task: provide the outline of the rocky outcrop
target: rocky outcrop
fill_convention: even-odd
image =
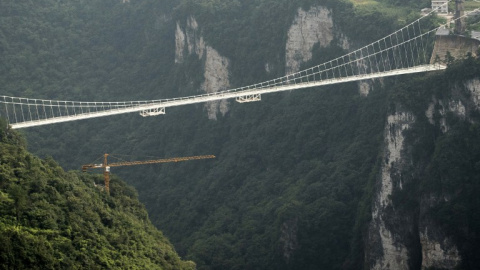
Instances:
[[[394,188],[402,188],[402,184],[400,172],[403,165],[402,153],[404,146],[404,131],[408,129],[414,123],[415,119],[412,114],[407,112],[398,111],[393,114],[388,116],[384,134],[384,141],[385,145],[383,157],[384,162],[381,170],[381,174],[377,183],[377,190],[372,211],[372,220],[370,224],[369,229],[366,260],[371,269],[409,269],[408,262],[409,258],[407,248],[404,242],[405,239],[397,232],[391,229],[393,223],[398,222],[400,217],[396,216],[391,200],[391,196],[393,192]]]
[[[286,63],[285,70],[286,74],[291,74],[299,71],[302,64],[312,59],[312,50],[317,43],[320,47],[325,47],[330,46],[333,41],[337,41],[335,45],[347,50],[351,47],[347,37],[339,30],[335,28],[332,12],[331,10],[320,6],[315,6],[306,11],[301,8],[297,9],[297,14],[288,32],[288,37],[286,45]],[[365,97],[372,89],[372,85],[371,81],[360,81],[358,84],[359,93]],[[269,73],[270,69],[268,62],[265,66],[265,70]],[[366,65],[366,63],[361,64]]]
[[[461,258],[459,254],[459,250],[450,238],[444,233],[439,231],[437,227],[433,233],[433,230],[428,230],[429,227],[425,227],[424,230],[420,231],[420,241],[422,249],[422,269],[455,269],[461,262]]]
[[[480,79],[476,78],[465,82],[465,87],[469,92],[471,96],[471,99],[477,108],[478,109],[480,109]]]
[[[452,113],[459,117],[463,119],[466,117],[466,113],[467,109],[461,100],[449,100],[445,101],[441,100],[438,100],[434,98],[432,102],[430,103],[428,108],[425,113],[429,121],[432,125],[438,124],[440,128],[443,133],[448,132],[449,128],[447,124],[446,117],[448,113]],[[434,119],[435,115],[438,115],[438,119]]]
[[[216,50],[206,44],[203,37],[200,32],[198,23],[194,17],[192,16],[187,18],[185,29],[182,29],[180,22],[177,22],[175,36],[175,43],[176,47],[175,56],[175,63],[179,64],[185,61],[186,56],[194,54],[197,55],[200,60],[203,60],[204,66],[204,81],[201,86],[201,90],[208,93],[224,90],[230,87],[229,76],[229,60],[225,57],[221,56]],[[225,116],[229,109],[227,100],[220,100],[222,101],[207,102],[205,105],[209,119],[216,120],[218,112]]]
[[[204,76],[205,80],[201,87],[203,91],[208,93],[215,92],[220,90],[224,90],[230,86],[228,78],[229,60],[219,55],[217,51],[207,45],[206,49],[205,66]],[[224,116],[228,111],[228,100],[220,100],[222,101],[208,102],[205,106],[207,110],[209,119],[216,120],[217,118],[217,113],[220,112]]]
[[[442,132],[448,132],[449,128],[447,124],[446,117],[448,113],[452,113],[461,119],[469,119],[469,116],[475,111],[480,110],[480,79],[474,78],[454,87],[453,92],[453,97],[447,100],[437,100],[434,96],[425,113],[430,123],[430,124],[439,126]]]
[[[454,241],[450,238],[448,234],[442,230],[441,226],[433,221],[433,217],[429,214],[430,210],[440,204],[451,200],[451,196],[446,194],[441,195],[431,193],[422,195],[420,203],[420,217],[418,226],[419,230],[419,238],[421,249],[422,262],[421,263],[421,269],[458,269],[462,262],[462,258],[458,248]]]
[[[368,96],[368,95],[372,89],[372,85],[371,81],[360,81],[358,82],[357,82],[360,95],[364,96]]]
[[[184,61],[184,57],[186,41],[186,36],[184,32],[181,28],[179,23],[177,21],[175,36],[175,63],[183,63]]]
[[[401,192],[406,184],[413,179],[418,179],[422,174],[417,175],[416,168],[411,161],[411,145],[406,144],[404,131],[411,129],[417,118],[413,114],[405,111],[397,105],[396,111],[387,118],[384,134],[384,143],[383,162],[377,183],[372,210],[372,219],[369,225],[366,246],[366,262],[369,269],[424,269],[457,269],[461,264],[463,260],[456,242],[435,223],[433,217],[428,213],[438,205],[452,200],[451,195],[446,194],[426,193],[415,199],[418,203],[418,208],[398,210],[392,200],[397,192]],[[459,119],[464,119],[468,121],[476,121],[469,116],[475,111],[480,110],[480,79],[473,79],[452,87],[452,95],[447,99],[438,99],[434,97],[424,113],[430,124],[438,126],[443,133],[449,132],[447,115],[453,115]],[[407,173],[411,175],[401,175]]]
[[[298,9],[297,14],[288,32],[288,37],[286,45],[286,73],[289,74],[299,71],[301,64],[309,61],[312,57],[312,48],[317,44],[322,47],[328,47],[335,38],[339,40],[338,45],[345,49],[349,49],[349,44],[347,38],[340,32],[335,30],[331,10],[320,6],[315,6],[310,8],[310,10],[306,11],[301,8]]]
[[[175,54],[175,63],[183,63],[185,55],[196,54],[201,60],[204,56],[204,53],[207,46],[206,45],[203,38],[199,32],[199,28],[196,20],[193,16],[187,17],[186,26],[184,30],[178,21],[176,25],[175,40],[176,47]]]
[[[272,68],[270,63],[266,63],[264,66],[266,72],[269,73],[272,71]]]
[[[294,218],[287,221],[282,224],[280,242],[283,243],[283,257],[287,264],[290,262],[291,258],[296,250],[298,250],[300,246],[299,245],[297,237],[298,229],[298,218]]]
[[[438,202],[438,198],[421,198],[419,213],[415,211],[404,212],[396,210],[392,200],[394,193],[402,190],[405,182],[410,180],[409,176],[402,175],[402,172],[411,171],[409,152],[406,145],[404,132],[412,127],[416,120],[413,114],[397,108],[396,112],[388,116],[384,134],[384,144],[383,163],[380,176],[377,182],[372,211],[372,219],[369,225],[368,238],[366,249],[366,261],[369,269],[395,270],[400,269],[415,269],[421,265],[422,269],[427,269],[432,267],[440,269],[453,269],[459,265],[461,261],[458,249],[453,241],[434,223],[424,214]],[[461,102],[451,101],[443,113],[445,114],[447,110],[460,116],[465,113]],[[432,122],[436,105],[432,103],[427,111],[427,116],[431,115]]]
[[[452,201],[454,196],[447,191],[425,194],[421,197],[420,207],[419,234],[422,255],[422,269],[457,269],[462,263],[462,257],[457,244],[439,225],[434,223],[433,217],[429,215],[429,211],[439,205]],[[443,133],[449,132],[450,128],[446,119],[447,114],[452,114],[459,118],[471,122],[477,121],[470,117],[474,112],[480,110],[480,80],[475,78],[452,87],[452,94],[448,99],[438,100],[434,97],[425,113],[431,125],[438,125]]]

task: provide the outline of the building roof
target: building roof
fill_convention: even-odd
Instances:
[[[443,27],[441,28],[439,28],[436,33],[436,35],[448,35],[450,34],[450,30]]]
[[[472,38],[480,40],[480,31],[471,31],[471,36]]]

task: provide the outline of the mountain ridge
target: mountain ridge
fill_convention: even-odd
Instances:
[[[7,128],[5,121],[0,120],[0,237],[2,244],[0,248],[0,269],[7,269],[173,269],[195,269],[195,263],[181,260],[168,240],[151,224],[144,206],[138,202],[136,191],[115,177],[112,183],[112,191],[110,195],[94,183],[103,180],[100,176],[82,174],[78,172],[64,172],[52,158],[41,160],[27,152],[23,138],[14,131]]]

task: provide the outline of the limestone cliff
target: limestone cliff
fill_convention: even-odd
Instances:
[[[301,64],[309,61],[312,57],[312,50],[314,45],[318,44],[322,47],[327,47],[334,39],[338,39],[338,45],[345,49],[349,49],[349,44],[347,38],[339,31],[334,27],[332,10],[319,6],[315,6],[306,11],[301,8],[298,9],[294,20],[288,32],[288,37],[286,45],[286,73],[289,74],[299,71]]]
[[[322,47],[327,47],[331,45],[336,45],[348,51],[351,46],[347,37],[334,25],[333,16],[333,11],[327,8],[320,6],[313,6],[307,12],[300,7],[289,30],[286,44],[285,65],[285,70],[286,74],[291,74],[299,71],[302,64],[312,59],[312,51],[315,45]],[[368,95],[372,88],[372,81],[360,81],[358,84],[359,93],[364,96]],[[268,62],[265,66],[265,70],[268,72],[270,71]]]
[[[422,263],[421,265],[422,269],[454,269],[460,265],[461,259],[458,248],[450,237],[448,237],[446,233],[433,224],[428,224],[423,221],[420,225],[420,240],[422,256]],[[433,201],[437,200],[434,198],[429,198]]]
[[[425,192],[418,198],[414,198],[418,203],[418,208],[397,210],[398,204],[393,203],[392,198],[399,192],[403,190],[405,185],[411,185],[412,181],[416,181],[423,176],[417,169],[423,165],[412,164],[412,142],[407,142],[405,132],[411,129],[415,124],[418,117],[404,109],[401,105],[397,104],[393,113],[388,116],[384,132],[383,164],[377,181],[371,216],[365,249],[365,260],[368,269],[436,269],[454,269],[460,266],[462,262],[462,258],[458,244],[434,219],[428,212],[439,205],[453,199],[448,190],[440,193]],[[448,133],[451,128],[447,120],[447,116],[470,122],[475,121],[471,116],[477,114],[480,109],[480,80],[476,78],[451,86],[449,97],[438,98],[434,97],[425,112],[426,117],[431,125],[438,127],[441,133]]]
[[[380,176],[377,185],[377,189],[372,212],[372,220],[369,229],[367,253],[367,262],[372,269],[409,269],[408,264],[408,252],[402,236],[392,229],[397,221],[398,223],[402,217],[397,215],[392,207],[391,197],[393,190],[397,188],[402,188],[402,181],[400,172],[403,165],[404,131],[410,128],[415,119],[413,114],[398,109],[396,112],[388,116],[384,134],[384,144],[383,163]],[[412,230],[409,225],[407,230]]]
[[[366,250],[366,261],[369,269],[414,269],[421,264],[422,269],[433,267],[441,269],[452,269],[458,266],[461,260],[457,246],[435,223],[425,216],[426,212],[443,198],[437,198],[430,196],[426,196],[420,199],[420,213],[413,211],[397,211],[391,199],[394,192],[402,190],[405,182],[411,180],[411,176],[401,174],[407,171],[414,174],[409,155],[411,150],[407,150],[410,146],[405,143],[405,131],[410,129],[416,121],[412,113],[404,111],[401,107],[397,106],[396,112],[388,116],[385,132],[383,162],[376,188],[376,193],[372,210],[372,221],[370,222]],[[447,111],[461,116],[465,114],[464,106],[459,101],[450,101],[448,106],[442,109],[441,115],[445,115]],[[444,127],[444,132],[448,131],[448,127]],[[440,121],[440,126],[446,123]]]
[[[298,218],[294,218],[287,221],[282,224],[281,229],[281,234],[280,241],[282,244],[283,254],[283,258],[287,264],[291,261],[291,258],[295,252],[299,247],[298,238],[297,233],[298,235]]]
[[[480,80],[479,78],[475,78],[466,82],[465,83],[464,85],[471,95],[471,99],[472,101],[479,110],[480,108]]]
[[[460,266],[462,259],[456,242],[437,225],[433,222],[432,218],[428,215],[428,211],[438,205],[452,200],[452,195],[444,191],[443,194],[436,194],[432,193],[426,194],[421,198],[420,210],[419,231],[420,241],[422,252],[422,269],[454,269]],[[470,117],[480,110],[479,96],[480,94],[480,80],[476,78],[464,82],[459,85],[453,86],[451,90],[452,94],[450,98],[445,100],[438,100],[434,98],[425,114],[431,124],[438,125],[443,133],[449,132],[450,128],[446,119],[447,114],[451,114],[460,119],[465,119],[470,122],[475,121]]]
[[[175,36],[175,46],[176,50],[175,51],[175,63],[183,63],[184,59],[185,48],[186,40],[186,36],[184,32],[181,28],[179,23],[177,21]]]
[[[220,90],[224,90],[230,86],[229,79],[228,81],[229,60],[226,58],[219,55],[217,51],[207,45],[206,49],[205,66],[204,74],[205,80],[202,86],[202,90],[208,93],[215,92]],[[228,111],[228,100],[220,100],[222,101],[209,102],[205,105],[207,110],[209,119],[216,120],[217,118],[217,113],[220,112],[224,116]]]
[[[330,46],[332,42],[336,42],[336,45],[348,50],[350,46],[348,40],[342,32],[334,26],[332,10],[326,8],[321,6],[315,6],[306,11],[300,7],[288,32],[285,56],[286,60],[285,72],[289,74],[299,71],[301,65],[312,59],[312,50],[316,44],[322,47]],[[213,48],[205,43],[199,26],[194,16],[189,16],[184,25],[177,21],[175,33],[175,64],[182,64],[188,55],[197,55],[199,59],[203,61],[204,67],[204,82],[201,86],[201,90],[208,93],[219,91],[230,87],[229,76],[229,69],[230,63],[229,59],[221,55]],[[228,101],[224,100],[223,101],[211,102],[205,105],[209,118],[216,120],[218,112],[224,115],[229,111]],[[367,95],[371,88],[371,84],[367,82],[359,82],[359,90],[361,94]],[[271,63],[265,63],[265,70],[270,73]]]
[[[185,28],[182,28],[180,22],[177,22],[175,34],[175,63],[179,64],[184,62],[187,55],[197,55],[199,59],[203,61],[204,69],[204,81],[201,86],[201,90],[207,93],[216,92],[230,87],[229,76],[229,59],[220,55],[215,49],[205,43],[204,39],[199,29],[199,25],[194,17],[190,15],[187,19]],[[209,119],[216,120],[219,112],[224,115],[229,111],[227,100],[222,100],[220,101],[208,102],[205,105]]]

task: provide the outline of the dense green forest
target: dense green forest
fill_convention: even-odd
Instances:
[[[182,261],[166,238],[151,224],[144,206],[138,201],[136,191],[117,178],[112,181],[112,192],[108,196],[101,187],[103,178],[91,175],[80,174],[78,171],[66,172],[51,158],[42,160],[27,152],[24,139],[14,131],[7,128],[6,122],[2,120],[0,124],[0,229],[0,269],[195,269],[195,263]]]
[[[426,120],[424,114],[432,95],[448,99],[452,84],[479,74],[477,59],[451,68],[446,74],[406,76],[374,82],[373,89],[367,97],[359,95],[357,83],[352,83],[264,96],[261,102],[246,104],[230,103],[229,112],[215,121],[209,120],[202,105],[168,109],[166,116],[151,118],[127,115],[22,130],[27,139],[29,149],[39,156],[53,156],[62,167],[76,170],[105,153],[128,156],[134,160],[214,153],[218,159],[174,164],[153,165],[111,169],[136,188],[154,225],[165,233],[181,256],[194,261],[200,269],[363,269],[366,227],[371,215],[372,200],[381,165],[386,117],[397,104],[403,104],[421,120],[409,132],[413,163],[419,165],[408,189],[392,196],[399,210],[409,214],[418,210],[423,193],[438,192],[438,175],[454,175],[459,178],[441,178],[447,193],[452,185],[468,191],[467,195],[433,209],[428,214],[466,245],[459,249],[470,259],[477,250],[478,218],[467,213],[476,206],[478,158],[476,148],[480,140],[474,114],[471,122],[450,116],[451,130],[445,134]],[[181,64],[174,64],[176,23],[183,25],[189,16],[195,16],[206,42],[231,61],[229,82],[234,86],[241,86],[284,75],[287,33],[298,9],[319,5],[331,9],[336,30],[346,34],[353,49],[379,38],[418,17],[418,10],[429,5],[429,1],[265,0],[228,1],[212,0],[133,0],[124,4],[118,0],[42,1],[0,1],[0,62],[0,92],[4,94],[27,97],[95,101],[139,100],[183,96],[197,93],[203,78],[203,63],[194,55]],[[76,173],[63,173],[89,188],[100,200],[94,209],[103,210],[131,201],[135,193],[118,181],[113,182],[111,199],[86,184],[102,179],[97,176],[83,176]],[[341,54],[345,51],[333,42],[329,48],[314,48],[311,63],[318,63]],[[463,174],[441,169],[457,154],[466,158],[457,160]],[[465,214],[461,224],[450,223],[459,207]],[[269,73],[264,69],[267,61],[273,67]],[[103,262],[102,256],[92,256],[93,260]],[[456,230],[455,225],[462,225],[463,230]],[[126,193],[116,195],[114,189]]]

